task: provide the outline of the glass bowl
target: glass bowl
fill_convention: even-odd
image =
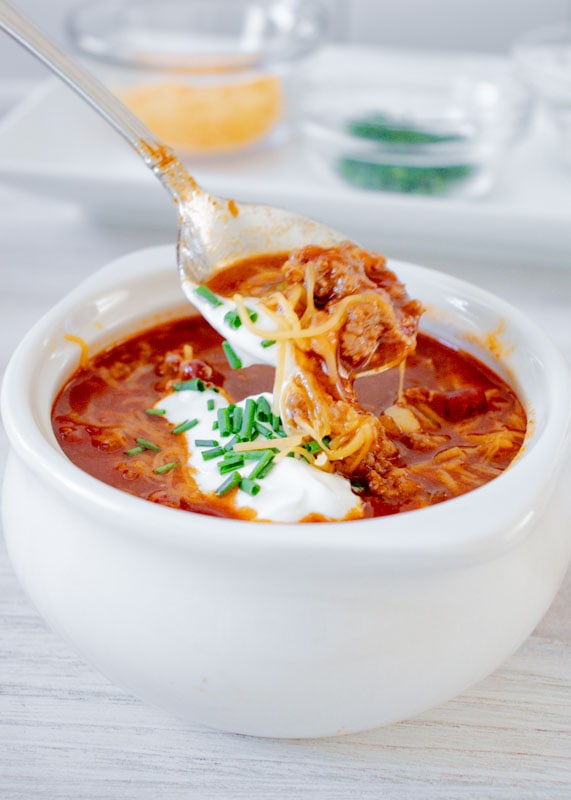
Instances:
[[[533,31],[521,38],[514,46],[512,52],[513,58],[522,76],[537,97],[541,100],[551,119],[558,136],[561,157],[571,167],[571,25],[560,25],[556,27],[548,27]]]
[[[454,195],[471,196],[480,195],[491,189],[507,150],[525,132],[530,114],[530,96],[524,86],[509,75],[494,80],[482,79],[466,74],[431,75],[429,70],[425,77],[419,74],[409,77],[392,75],[364,80],[357,77],[332,82],[320,81],[306,89],[300,121],[301,137],[310,153],[323,162],[345,183],[360,189],[440,196]]]
[[[70,36],[75,47],[101,77],[156,135],[181,151],[196,154],[208,154],[232,151],[279,139],[284,132],[288,117],[289,93],[288,77],[298,62],[315,51],[323,40],[327,24],[327,13],[316,0],[277,0],[266,2],[251,0],[168,0],[159,3],[148,0],[128,2],[91,2],[73,9],[68,19]]]

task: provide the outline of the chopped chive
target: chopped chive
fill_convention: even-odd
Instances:
[[[243,467],[244,458],[241,453],[225,452],[223,462],[225,464],[235,464]]]
[[[257,476],[260,480],[266,477],[267,474],[272,470],[275,465],[275,463],[273,460],[268,462],[266,466],[262,469],[259,475]]]
[[[235,472],[227,478],[216,490],[215,494],[218,496],[222,496],[226,494],[232,490],[239,485],[242,479],[238,472]]]
[[[280,429],[281,425],[281,420],[279,416],[274,414],[272,414],[271,419],[271,423],[274,430],[274,431],[278,431]]]
[[[224,446],[224,450],[228,452],[232,450],[235,444],[239,442],[240,441],[240,437],[236,435],[235,434]]]
[[[241,490],[252,496],[257,495],[260,491],[261,488],[259,484],[252,480],[247,478],[241,480],[239,487]]]
[[[219,429],[219,425],[218,420],[215,420],[212,425],[212,429],[214,430],[218,430]]]
[[[159,452],[161,448],[149,441],[143,438],[137,438],[135,442],[145,449],[154,451]]]
[[[366,487],[366,485],[363,481],[356,479],[352,480],[351,481],[351,486],[354,491],[359,492],[364,491]]]
[[[224,320],[231,328],[236,329],[240,328],[242,323],[238,312],[235,308],[225,313]]]
[[[157,474],[164,474],[170,471],[178,466],[178,462],[174,461],[175,462],[170,462],[158,467],[153,471]]]
[[[287,438],[288,435],[284,429],[280,427],[279,429],[275,430],[275,435],[282,438]]]
[[[240,461],[232,462],[223,462],[219,464],[219,470],[220,474],[226,474],[229,472],[234,471],[244,466],[244,462],[241,458]]]
[[[224,455],[225,450],[221,447],[214,447],[214,448],[202,451],[202,458],[206,461],[214,459]]]
[[[222,305],[222,301],[207,287],[204,285],[199,285],[195,290],[196,294],[204,299],[208,302],[214,307],[218,307]]]
[[[269,450],[253,450],[251,451],[246,451],[241,453],[245,460],[258,460],[266,454]]]
[[[125,451],[124,450],[124,454],[128,456],[132,456],[137,455],[143,452],[145,448],[140,446],[138,446]]]
[[[272,462],[274,458],[274,452],[266,452],[248,476],[247,476],[249,480],[254,480],[261,477],[265,470]]]
[[[161,416],[166,414],[166,409],[156,408],[148,408],[144,410],[146,414],[151,415]]]
[[[224,317],[224,321],[231,327],[234,329],[237,329],[241,327],[242,323],[238,310],[233,309],[228,311]],[[246,308],[249,317],[252,322],[256,322],[258,318],[258,313],[252,309]]]
[[[204,392],[206,388],[205,382],[198,378],[194,378],[189,380],[174,383],[173,386],[174,391],[185,391],[189,390],[194,391]]]
[[[228,436],[232,433],[231,414],[229,407],[219,408],[217,412],[217,417],[219,432],[222,437]]]
[[[312,440],[303,445],[304,449],[305,449],[310,453],[314,453],[322,450],[322,448],[318,441]]]
[[[189,430],[199,424],[199,420],[195,418],[196,419],[190,420],[186,420],[174,427],[171,432],[173,434],[180,434]]]
[[[209,398],[207,402],[207,410],[210,411],[214,410],[215,406],[215,402],[213,398]]]
[[[264,396],[260,396],[257,401],[256,419],[265,422],[270,422],[272,418],[272,411],[270,405]]]
[[[243,416],[243,411],[240,406],[236,406],[232,411],[231,417],[232,423],[232,433],[237,434],[241,429],[242,422]]]
[[[257,404],[252,398],[248,398],[245,405],[240,433],[241,438],[247,441],[251,439],[254,428],[254,421],[256,412]]]
[[[227,360],[229,364],[232,369],[238,369],[242,368],[242,363],[240,359],[236,354],[228,341],[224,340],[222,343],[222,348],[226,356]]]
[[[194,439],[194,443],[196,447],[206,447],[213,448],[219,446],[219,441],[212,439]]]
[[[262,348],[267,348],[277,343],[276,342],[275,340],[274,340],[265,339],[260,342]]]
[[[266,439],[270,439],[275,438],[275,431],[266,425],[256,419],[255,424],[255,428],[256,432],[260,434],[266,438]]]

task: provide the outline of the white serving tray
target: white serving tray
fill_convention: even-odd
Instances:
[[[540,113],[529,135],[513,152],[497,185],[487,197],[477,200],[431,198],[354,190],[315,164],[296,140],[267,151],[189,163],[191,171],[209,191],[241,200],[280,205],[316,217],[365,245],[397,257],[428,262],[455,259],[510,265],[571,267],[571,174],[556,161],[554,136]],[[3,120],[0,130],[0,176],[4,181],[57,198],[76,201],[94,216],[120,224],[174,225],[174,212],[163,189],[122,140],[64,85],[52,79],[39,87]],[[340,46],[327,48],[306,67],[306,74],[330,76],[377,70],[461,70],[463,62],[479,64],[484,74],[507,68],[504,60],[480,56],[424,56]]]

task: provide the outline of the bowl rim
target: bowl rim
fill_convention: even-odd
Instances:
[[[110,67],[170,74],[174,76],[219,74],[221,80],[230,73],[238,74],[284,66],[309,56],[326,42],[329,28],[329,17],[327,8],[321,0],[298,0],[288,5],[298,16],[292,39],[299,46],[291,53],[273,53],[263,41],[260,47],[247,52],[232,48],[209,56],[205,55],[191,56],[186,52],[173,51],[172,56],[160,50],[154,53],[150,59],[148,51],[137,57],[113,52],[109,47],[109,36],[83,29],[93,15],[97,19],[110,18],[131,8],[137,7],[142,10],[156,10],[157,4],[151,0],[101,0],[95,5],[89,0],[84,0],[68,11],[65,23],[68,37],[80,54]],[[210,0],[208,6],[215,2],[220,5],[235,6],[257,5],[268,13],[272,7],[271,3],[261,3],[257,0]],[[189,3],[182,0],[165,0],[161,7],[170,6],[188,10]],[[307,22],[313,25],[312,36],[307,35]],[[199,0],[201,5],[207,5],[207,0]],[[274,0],[274,4],[279,4],[279,0]],[[299,34],[305,30],[305,36]]]
[[[211,517],[157,505],[100,482],[77,467],[40,429],[33,412],[33,364],[60,319],[113,284],[176,271],[173,247],[169,245],[136,251],[109,263],[70,292],[40,319],[23,338],[9,362],[2,385],[0,410],[12,449],[33,472],[77,506],[129,534],[211,552],[234,554],[250,552],[253,548],[267,552],[333,552],[377,554],[384,563],[419,567],[465,563],[488,558],[511,547],[530,530],[527,524],[549,500],[548,489],[568,449],[571,424],[571,372],[563,356],[543,331],[520,311],[494,295],[452,275],[416,265],[389,259],[389,266],[435,283],[452,291],[464,293],[490,305],[536,343],[535,359],[543,362],[550,413],[540,433],[530,432],[533,447],[526,447],[507,470],[483,486],[438,505],[379,518],[327,523],[266,523]],[[495,517],[484,526],[479,521],[486,508],[494,511]]]

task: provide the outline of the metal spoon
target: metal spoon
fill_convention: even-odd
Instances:
[[[108,89],[85,68],[66,54],[32,22],[4,0],[0,0],[0,27],[45,64],[122,135],[158,178],[174,200],[178,213],[177,263],[183,290],[189,299],[226,338],[231,339],[233,332],[223,321],[223,315],[211,313],[213,307],[196,293],[195,289],[217,270],[237,260],[259,253],[285,252],[308,244],[332,245],[347,238],[318,222],[286,210],[267,206],[236,202],[208,194],[193,179],[173,151],[163,143]],[[263,349],[258,338],[250,333],[250,337],[242,335],[237,345],[239,351],[251,362],[276,363],[272,348]]]

